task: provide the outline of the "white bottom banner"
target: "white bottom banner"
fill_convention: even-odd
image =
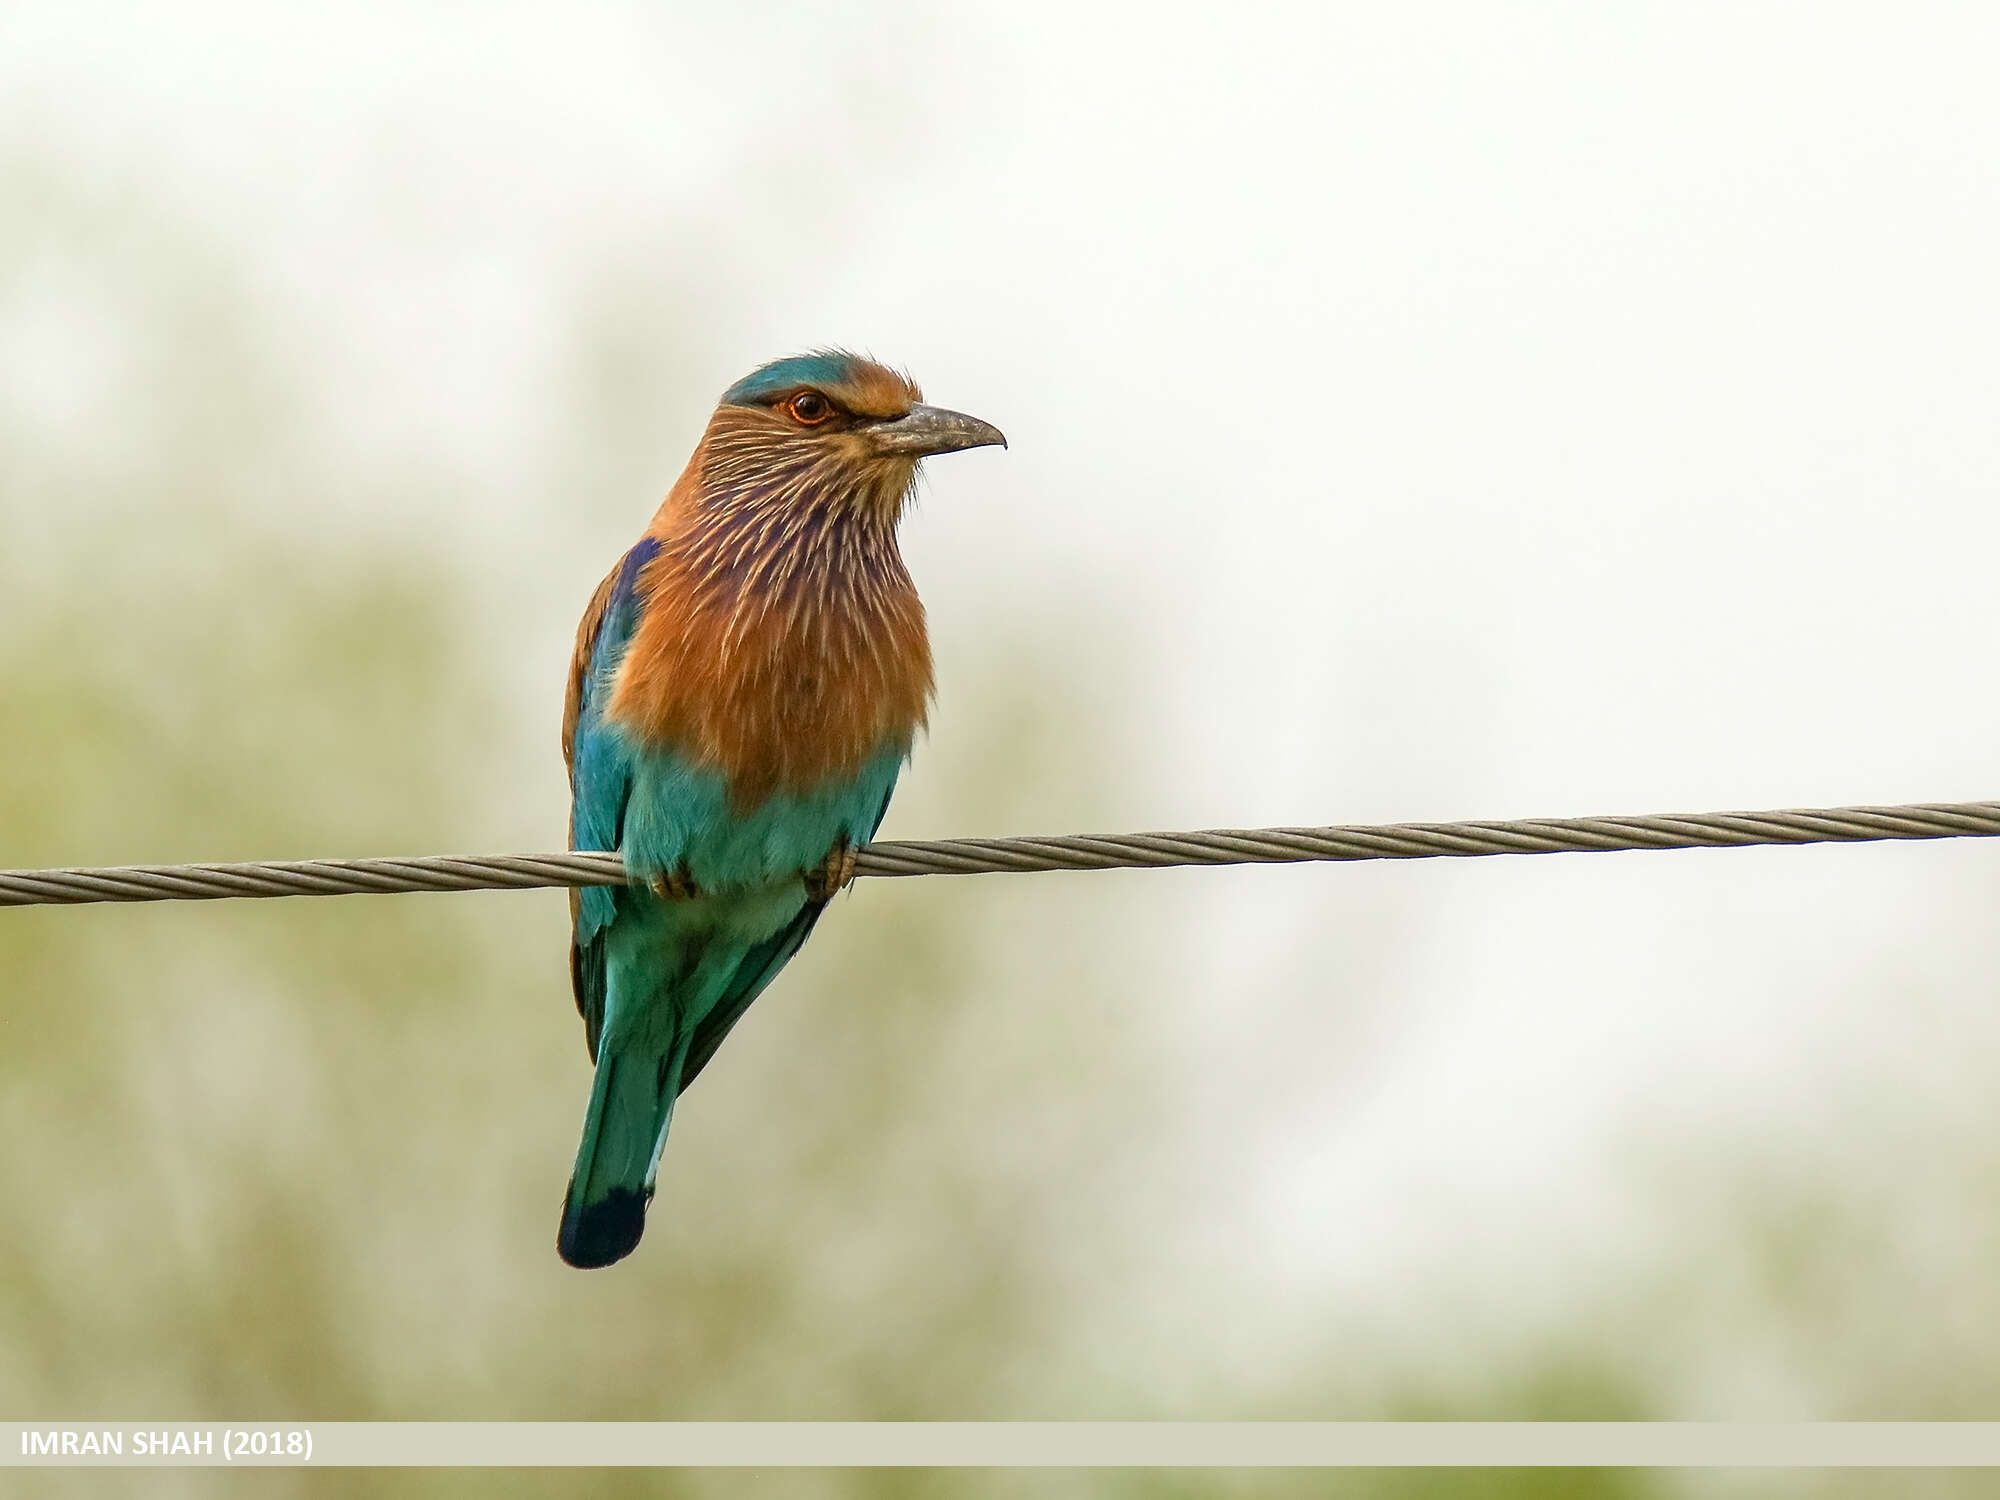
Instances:
[[[369,1467],[1064,1467],[1979,1467],[2000,1465],[2000,1422],[1727,1423],[1212,1422],[1057,1422],[327,1423],[0,1423],[0,1462],[15,1466],[295,1465]]]

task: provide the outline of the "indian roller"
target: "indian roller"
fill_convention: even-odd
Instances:
[[[629,885],[572,890],[571,982],[596,1071],[559,1229],[558,1252],[572,1267],[606,1267],[638,1244],[677,1096],[695,1080],[744,1011],[806,940],[830,899],[853,877],[856,848],[874,835],[926,714],[934,678],[923,609],[898,548],[897,529],[924,457],[1006,442],[991,424],[926,404],[910,379],[853,353],[824,351],[769,363],[725,391],[691,459],[641,537],[598,586],[578,627],[562,739],[572,792],[570,847],[620,853]]]

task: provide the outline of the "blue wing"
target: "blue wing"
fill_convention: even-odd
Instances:
[[[632,780],[631,754],[624,739],[603,723],[603,708],[613,675],[634,634],[644,606],[637,588],[642,568],[658,552],[658,543],[649,537],[631,549],[598,588],[580,624],[566,701],[564,746],[572,793],[569,847],[580,850],[616,851],[620,847]],[[571,890],[573,933],[571,960],[573,988],[591,1056],[595,1059],[604,1010],[605,985],[603,936],[616,911],[616,890],[608,886]]]

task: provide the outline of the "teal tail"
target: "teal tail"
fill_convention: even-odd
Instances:
[[[601,1050],[579,1150],[565,1202],[558,1240],[559,1256],[572,1267],[593,1268],[611,1265],[632,1252],[643,1234],[645,1214],[680,1085],[685,1044],[672,1044],[673,1051],[663,1053],[634,1038],[620,1047],[607,1039]]]

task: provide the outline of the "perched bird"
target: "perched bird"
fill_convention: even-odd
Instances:
[[[803,944],[830,898],[852,878],[855,848],[874,835],[927,710],[933,671],[922,606],[898,549],[897,528],[923,457],[1006,442],[999,429],[975,418],[922,404],[911,380],[853,353],[826,351],[769,363],[725,392],[692,458],[641,538],[597,588],[578,629],[562,733],[572,792],[571,848],[620,852],[631,885],[572,891],[571,975],[596,1073],[560,1225],[558,1252],[573,1267],[603,1267],[629,1254],[639,1241],[675,1103],[753,1000]]]

